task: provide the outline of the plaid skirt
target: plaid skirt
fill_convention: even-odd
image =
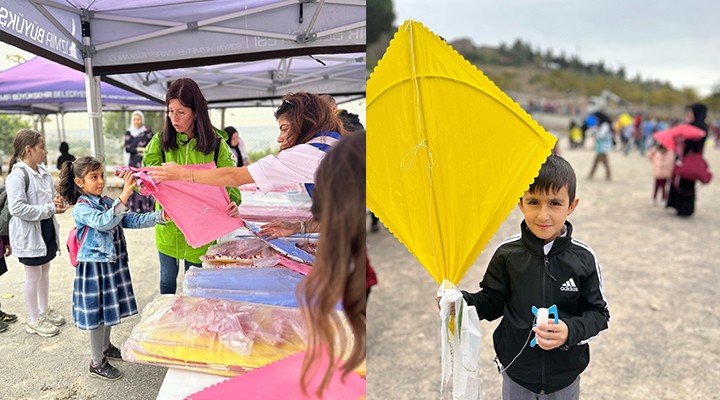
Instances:
[[[121,319],[138,313],[129,270],[126,257],[121,257],[114,263],[102,262],[79,262],[76,271],[73,294],[73,318],[78,329],[89,330],[97,329],[99,325],[111,326],[119,324]]]

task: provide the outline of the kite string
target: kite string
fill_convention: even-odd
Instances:
[[[432,170],[433,164],[432,154],[424,139],[421,142],[409,150],[401,160],[400,165],[401,170],[405,172],[409,170],[412,166],[417,156],[418,151],[422,148],[425,148],[427,152],[428,158],[427,166],[429,170]],[[411,156],[411,159],[406,163],[407,156]]]

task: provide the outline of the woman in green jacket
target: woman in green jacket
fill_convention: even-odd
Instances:
[[[188,78],[182,78],[173,82],[166,94],[167,117],[162,132],[155,135],[146,147],[142,166],[155,166],[167,162],[174,162],[181,165],[200,164],[215,161],[217,167],[226,167],[235,165],[223,133],[213,128],[210,121],[206,100],[196,82]],[[179,269],[179,260],[184,259],[185,272],[191,266],[201,266],[200,256],[204,255],[210,243],[199,248],[194,248],[187,244],[185,237],[173,222],[169,222],[164,225],[155,225],[156,246],[159,252],[160,270],[160,294],[174,294],[176,290],[176,282]],[[241,202],[240,192],[236,187],[226,188],[231,201],[228,210],[229,215],[238,216],[237,204]]]

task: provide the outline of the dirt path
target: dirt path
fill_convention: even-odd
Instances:
[[[706,144],[706,157],[716,175],[714,181],[699,189],[695,215],[687,219],[678,218],[669,209],[652,205],[650,197],[653,181],[650,162],[635,152],[626,157],[618,150],[609,155],[614,180],[605,182],[603,169],[590,181],[587,177],[594,154],[590,148],[570,151],[564,145],[562,153],[573,165],[578,176],[579,206],[569,220],[575,225],[576,237],[592,246],[600,261],[611,314],[610,328],[591,343],[591,364],[582,376],[581,395],[582,399],[720,399],[720,347],[720,315],[717,279],[720,266],[720,150],[714,148],[714,141]],[[384,228],[379,233],[367,235],[371,262],[377,271],[380,284],[372,292],[368,305],[368,399],[438,399],[440,378],[439,323],[434,297],[438,286],[415,258]],[[523,214],[515,209],[459,284],[462,289],[475,291],[492,253],[502,239],[516,233]],[[493,363],[492,333],[498,322],[482,321],[482,383],[485,399],[500,399],[501,379]]]

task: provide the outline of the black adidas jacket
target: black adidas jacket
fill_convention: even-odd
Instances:
[[[507,366],[521,352],[517,359],[506,371],[511,379],[534,393],[551,393],[570,385],[589,364],[589,349],[586,342],[608,327],[609,315],[608,307],[603,291],[603,284],[598,262],[592,249],[585,244],[572,238],[572,225],[566,221],[567,236],[556,238],[548,255],[544,256],[542,240],[535,236],[523,221],[521,225],[521,234],[506,239],[497,249],[480,284],[481,291],[474,293],[463,292],[464,298],[469,305],[476,307],[480,319],[492,320],[503,317],[493,336],[495,350],[502,365]],[[538,346],[530,347],[528,337],[535,317],[531,310],[532,306],[549,308],[553,304],[557,305],[560,319],[568,325],[568,338],[565,345],[549,351],[543,350]]]

